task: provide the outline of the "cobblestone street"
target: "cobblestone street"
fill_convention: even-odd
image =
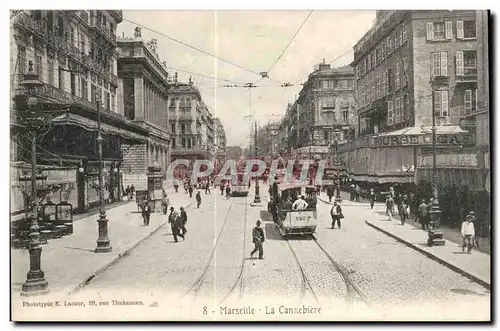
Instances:
[[[323,202],[318,205],[319,223],[316,240],[342,268],[344,276],[340,275],[313,239],[295,239],[287,241],[283,239],[273,224],[264,199],[262,207],[249,207],[254,197],[225,199],[218,194],[202,195],[203,202],[200,208],[188,209],[187,240],[174,243],[168,226],[153,235],[119,262],[95,278],[80,292],[76,294],[75,298],[129,298],[137,296],[147,305],[168,307],[170,312],[158,313],[159,318],[175,317],[180,319],[191,318],[228,319],[232,316],[220,316],[222,308],[256,304],[264,315],[263,302],[294,306],[305,304],[323,308],[324,314],[317,319],[381,318],[390,317],[429,319],[435,314],[450,319],[477,317],[479,311],[484,310],[483,317],[488,318],[490,293],[483,287],[366,225],[363,220],[374,216],[367,205],[345,205],[342,229],[330,229],[329,205]],[[264,246],[264,260],[249,259],[252,247],[251,230],[260,217],[267,237]],[[306,286],[293,252],[295,253],[314,294]],[[343,277],[347,277],[361,294],[350,292]],[[354,303],[348,312],[346,300],[354,296]],[[456,308],[453,312],[446,308],[452,303]],[[366,303],[362,303],[361,296],[366,297]]]

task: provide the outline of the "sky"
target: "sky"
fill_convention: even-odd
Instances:
[[[302,86],[280,87],[282,83],[303,83],[314,67],[324,59],[329,62],[352,50],[352,46],[369,30],[375,18],[375,11],[359,11],[323,10],[313,11],[283,55],[268,74],[270,79],[260,79],[258,73],[268,71],[280,55],[311,11],[196,11],[136,10],[123,11],[124,21],[118,25],[117,32],[119,36],[132,37],[137,24],[142,26],[142,37],[145,41],[156,37],[158,45],[157,52],[161,61],[166,61],[169,73],[178,72],[179,80],[187,82],[190,76],[199,89],[206,104],[213,115],[220,118],[225,130],[228,145],[239,145],[243,147],[248,145],[251,126],[256,120],[259,126],[282,119],[288,103],[292,103]],[[351,52],[332,63],[332,67],[347,65],[354,59]],[[239,87],[224,87],[224,85],[242,85],[246,83],[256,83],[256,88],[250,89]],[[195,50],[170,39],[164,35],[200,49],[207,53]],[[218,59],[205,53],[216,55]]]

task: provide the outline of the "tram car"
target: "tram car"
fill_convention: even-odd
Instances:
[[[278,217],[277,223],[278,229],[282,236],[286,237],[294,235],[310,236],[315,233],[318,223],[318,219],[316,205],[311,203],[306,210],[292,210],[291,205],[297,198],[303,195],[305,196],[306,190],[315,189],[315,186],[300,184],[284,184],[279,186],[277,194],[271,198],[270,204],[269,208],[275,207],[277,211]]]
[[[249,190],[248,183],[244,183],[243,180],[244,174],[242,173],[238,173],[238,180],[236,184],[237,185],[232,185],[231,190],[231,196],[234,197],[247,197],[248,195]]]

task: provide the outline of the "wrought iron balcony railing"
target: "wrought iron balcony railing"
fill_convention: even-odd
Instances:
[[[91,110],[97,111],[97,106],[96,102],[92,102],[84,98],[80,97],[58,88],[48,84],[44,84],[35,88],[35,96],[47,100],[52,103],[65,104],[81,103]],[[107,113],[113,116],[126,120],[125,116],[106,109],[101,106],[101,112]],[[21,87],[16,89],[16,95],[26,95],[26,89]]]

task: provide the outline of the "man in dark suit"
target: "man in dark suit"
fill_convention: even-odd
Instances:
[[[180,207],[180,221],[179,228],[180,234],[184,235],[185,236],[187,232],[185,226],[187,222],[187,214],[183,207]]]
[[[256,225],[257,226],[253,228],[252,232],[253,242],[255,246],[254,250],[251,252],[251,256],[253,259],[253,255],[258,251],[259,251],[259,259],[264,259],[263,256],[263,242],[265,241],[264,232],[262,228],[260,226],[262,221],[258,220],[257,219]]]
[[[151,209],[150,205],[148,200],[144,200],[143,209],[142,207],[143,224],[144,226],[148,226],[150,221]]]

